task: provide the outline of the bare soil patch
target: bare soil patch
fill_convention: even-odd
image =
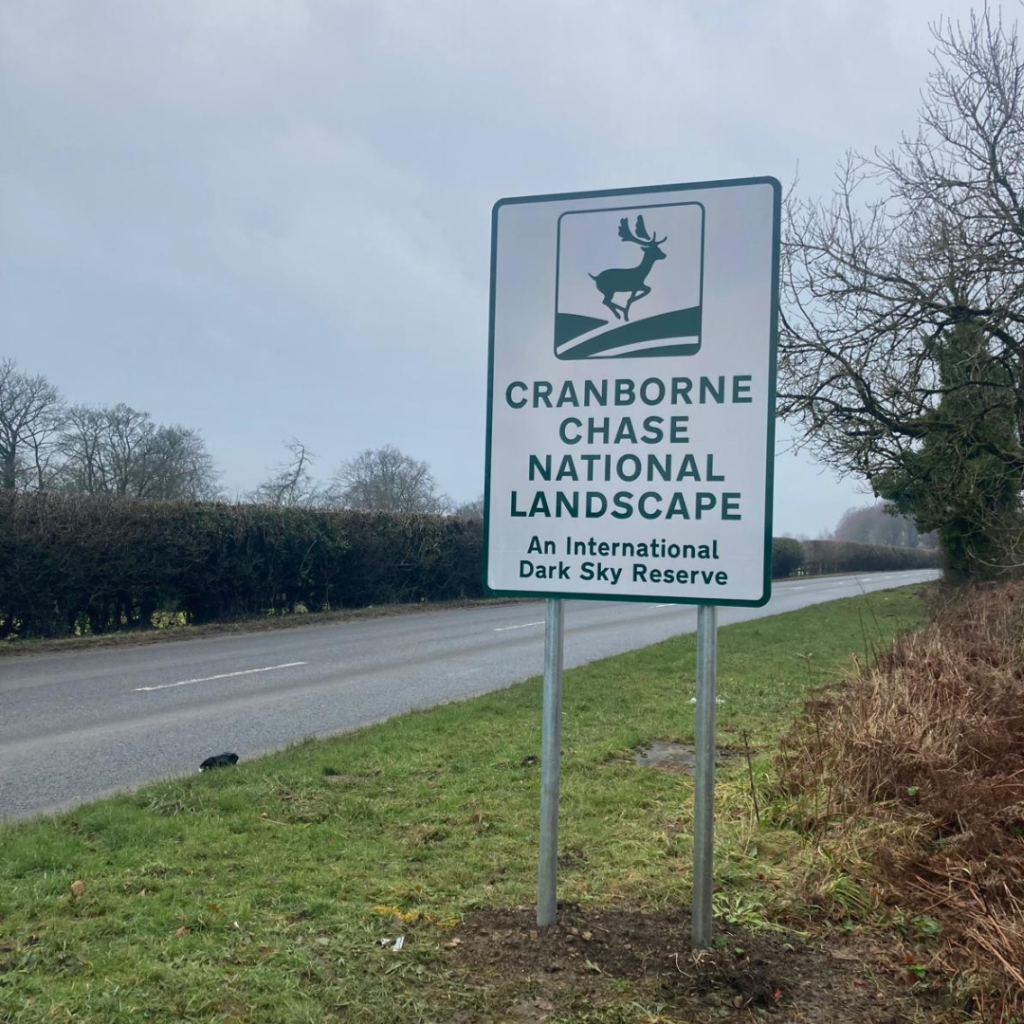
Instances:
[[[682,907],[649,913],[631,907],[583,909],[574,904],[560,904],[557,925],[538,931],[532,907],[478,910],[466,916],[447,946],[452,966],[467,972],[470,985],[495,986],[507,991],[510,1017],[541,1022],[551,1014],[586,1005],[599,1005],[614,998],[616,980],[644,984],[650,997],[673,1009],[668,1019],[693,1022],[759,1018],[820,1024],[862,1023],[889,1024],[922,1019],[922,1003],[899,977],[870,968],[871,957],[851,943],[820,948],[779,933],[718,924],[712,951],[693,951],[690,942],[690,914]]]
[[[670,772],[692,774],[695,767],[695,749],[693,745],[668,740],[656,739],[633,752],[633,759],[638,766],[656,768]],[[727,748],[718,747],[716,751],[715,762],[720,765],[729,760],[740,756],[740,752]]]

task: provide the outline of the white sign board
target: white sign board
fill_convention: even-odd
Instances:
[[[485,532],[485,584],[490,591],[503,594],[664,602],[761,605],[771,596],[771,521],[780,205],[781,185],[773,178],[505,199],[493,211]]]

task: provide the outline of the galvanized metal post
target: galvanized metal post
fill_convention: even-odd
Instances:
[[[692,910],[692,943],[695,948],[710,948],[712,937],[712,899],[715,787],[715,734],[717,666],[717,606],[701,604],[698,608],[696,717],[695,740],[694,844]]]
[[[557,910],[558,817],[559,811],[564,608],[562,599],[547,599],[545,614],[545,643],[541,764],[541,797],[537,921],[538,927],[545,928],[555,923]]]

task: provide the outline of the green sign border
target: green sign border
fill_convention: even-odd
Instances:
[[[774,481],[774,460],[780,263],[781,209],[782,186],[775,177],[765,176],[702,182],[659,185],[633,188],[512,197],[499,199],[492,208],[488,359],[488,378],[485,467],[483,563],[482,568],[484,591],[495,596],[614,601],[651,602],[691,605],[708,605],[754,607],[764,606],[771,598],[771,554]],[[772,294],[770,317],[769,390],[767,408],[767,426],[763,594],[758,600],[719,599],[680,597],[657,593],[650,596],[531,591],[527,590],[494,590],[488,586],[487,578],[490,550],[491,455],[494,394],[494,352],[498,213],[503,206],[658,194],[669,192],[703,191],[719,188],[730,188],[768,184],[773,189]]]

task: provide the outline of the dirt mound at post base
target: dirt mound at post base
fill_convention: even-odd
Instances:
[[[537,930],[533,907],[476,911],[466,916],[448,946],[451,964],[469,973],[475,984],[506,990],[512,1017],[538,1022],[573,1008],[600,1004],[614,997],[616,981],[628,980],[645,984],[650,998],[670,1004],[689,1022],[713,1021],[755,1011],[778,1021],[825,1023],[866,1022],[881,1024],[905,1020],[912,1009],[922,1009],[919,1000],[911,1006],[906,986],[868,969],[864,952],[847,945],[824,950],[791,940],[781,933],[745,929],[716,923],[715,944],[710,951],[693,951],[690,942],[690,914],[681,908],[650,913],[628,908],[602,909],[560,904],[557,923],[549,929]]]

